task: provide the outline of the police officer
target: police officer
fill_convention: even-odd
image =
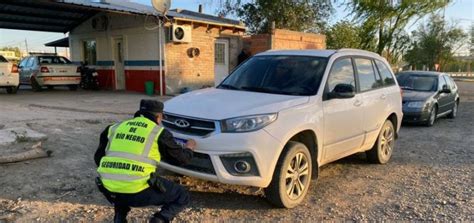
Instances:
[[[107,127],[100,136],[100,143],[94,158],[98,167],[97,171],[99,175],[97,182],[99,189],[114,206],[115,211],[114,222],[127,222],[126,217],[131,207],[141,207],[153,205],[163,205],[160,212],[155,213],[149,222],[170,222],[189,202],[189,195],[185,188],[175,183],[161,177],[156,174],[157,165],[162,158],[174,164],[187,164],[193,156],[193,151],[196,145],[195,140],[189,139],[183,148],[176,143],[171,133],[159,125],[163,116],[163,103],[152,100],[141,100],[139,110],[135,113],[134,118]]]

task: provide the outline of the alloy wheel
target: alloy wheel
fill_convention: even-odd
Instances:
[[[295,154],[288,166],[285,178],[286,188],[286,192],[290,199],[297,199],[304,194],[304,192],[309,183],[309,168],[308,157],[303,153],[300,152]]]
[[[395,143],[394,136],[394,130],[392,126],[390,125],[386,125],[384,128],[382,133],[380,137],[380,146],[381,154],[384,158],[388,158],[390,157],[394,147],[394,141]]]

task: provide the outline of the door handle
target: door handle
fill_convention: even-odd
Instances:
[[[362,105],[362,102],[360,100],[356,100],[354,103],[354,106],[358,107]]]
[[[380,99],[385,100],[386,99],[386,95],[384,94],[383,93],[380,97]]]

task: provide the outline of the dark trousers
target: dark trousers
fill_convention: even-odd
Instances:
[[[114,222],[126,222],[126,217],[131,207],[142,207],[154,205],[158,206],[162,205],[161,211],[154,214],[154,216],[161,219],[166,222],[170,221],[189,204],[190,198],[188,191],[184,187],[166,179],[162,178],[160,179],[167,192],[162,192],[157,189],[150,187],[136,194],[114,194],[114,205],[115,213]]]

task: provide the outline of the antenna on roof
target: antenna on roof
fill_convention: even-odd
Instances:
[[[170,8],[171,4],[171,0],[151,0],[152,5],[155,9],[156,10],[164,15],[166,14],[166,13]]]

